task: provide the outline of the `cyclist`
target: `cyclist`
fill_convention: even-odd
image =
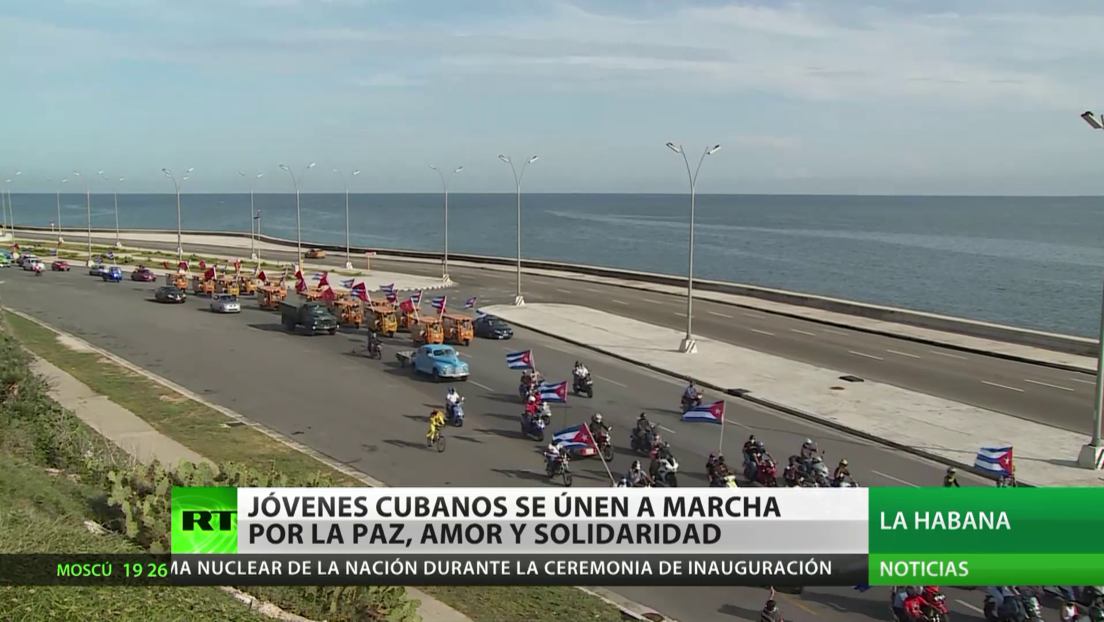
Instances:
[[[430,413],[429,420],[429,430],[427,434],[427,438],[429,442],[435,442],[441,430],[445,424],[445,415],[439,410],[435,409]]]

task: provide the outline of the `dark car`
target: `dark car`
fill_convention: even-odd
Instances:
[[[474,332],[477,337],[501,340],[513,338],[513,331],[511,327],[502,320],[493,316],[480,316],[474,320]]]
[[[139,267],[131,273],[131,281],[152,282],[156,281],[156,276],[150,268]]]
[[[163,286],[155,290],[154,297],[156,301],[164,303],[184,303],[186,300],[186,295],[184,291],[172,286]]]

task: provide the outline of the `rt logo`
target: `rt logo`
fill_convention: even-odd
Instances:
[[[182,527],[183,531],[195,531],[197,528],[202,531],[232,531],[232,519],[237,512],[232,510],[226,511],[210,511],[202,510],[200,511],[186,511],[182,512]],[[212,521],[217,515],[217,527],[212,526]]]

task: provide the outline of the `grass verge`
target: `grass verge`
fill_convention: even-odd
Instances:
[[[290,477],[307,477],[320,472],[340,485],[362,485],[351,478],[253,428],[245,426],[226,428],[227,418],[221,413],[121,367],[108,363],[99,354],[76,351],[59,342],[55,333],[9,312],[7,319],[18,337],[29,350],[72,375],[95,391],[140,416],[162,433],[216,462],[232,462],[255,468],[270,469],[275,466]],[[477,622],[617,622],[623,619],[620,610],[600,599],[568,586],[543,587],[419,587]],[[250,591],[256,595],[280,605],[277,595]]]

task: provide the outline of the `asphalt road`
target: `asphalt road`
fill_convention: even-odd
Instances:
[[[611,467],[624,473],[631,461],[626,438],[638,412],[645,411],[661,426],[683,465],[683,486],[704,486],[703,458],[720,445],[718,427],[678,423],[677,404],[681,382],[520,329],[510,343],[480,340],[461,350],[473,369],[472,381],[456,385],[466,398],[467,425],[449,430],[449,447],[443,454],[423,448],[427,412],[442,403],[446,386],[418,379],[394,363],[394,352],[409,345],[405,337],[387,341],[383,361],[373,361],[351,353],[363,344],[364,333],[313,337],[285,334],[275,315],[246,305],[240,316],[220,316],[206,312],[206,301],[194,299],[178,307],[150,302],[153,286],[134,283],[108,284],[79,272],[38,276],[16,270],[0,273],[2,302],[98,345],[393,486],[555,486],[544,479],[539,445],[518,435],[517,372],[507,369],[503,356],[508,350],[533,348],[539,368],[551,379],[567,378],[574,360],[584,360],[596,378],[596,398],[569,398],[569,405],[555,408],[553,426],[583,421],[599,410],[612,426],[617,453]],[[725,454],[738,457],[741,443],[753,432],[780,458],[795,452],[805,437],[816,438],[829,459],[848,457],[858,480],[865,485],[938,485],[944,467],[742,402],[731,401],[724,441]],[[767,594],[759,588],[653,588],[617,588],[616,592],[681,620],[755,620]],[[785,596],[782,601],[787,620],[798,622],[873,622],[887,619],[885,588],[861,594],[848,588],[808,588],[802,596]],[[952,589],[947,592],[957,620],[981,620],[975,608],[982,606],[979,593]],[[574,463],[577,486],[609,486],[609,481],[599,461],[581,460]],[[477,290],[461,287],[459,296],[473,296]],[[981,485],[980,481],[964,476],[964,485]]]
[[[822,325],[817,323],[696,299],[695,303],[694,334],[799,361],[1080,433],[1091,434],[1095,376],[916,343],[910,341]],[[523,288],[527,301],[581,304],[678,330],[686,327],[685,297],[637,290],[582,281],[523,275]],[[454,265],[450,271],[468,295],[478,295],[482,303],[512,302],[515,289],[513,273]],[[373,261],[373,269],[432,276],[440,275],[440,265],[414,262]],[[188,246],[190,252],[229,253],[226,247]],[[294,260],[294,252],[264,251],[267,259]],[[176,246],[132,240],[133,246],[158,247]],[[66,235],[71,243],[84,240],[78,235]],[[342,265],[342,256],[327,262]]]

